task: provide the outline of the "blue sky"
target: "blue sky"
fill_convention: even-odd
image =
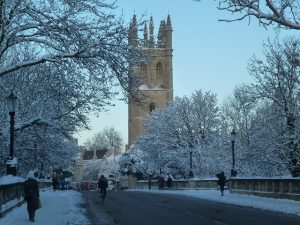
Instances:
[[[166,19],[168,14],[170,14],[173,28],[173,80],[174,96],[188,96],[196,90],[208,91],[217,94],[220,105],[226,97],[232,94],[234,88],[238,85],[251,82],[251,78],[248,74],[247,69],[247,64],[249,60],[253,55],[262,56],[262,45],[268,38],[273,39],[275,36],[275,32],[271,26],[268,30],[258,24],[257,19],[252,19],[249,25],[248,20],[230,23],[222,22],[218,22],[219,19],[231,18],[231,14],[227,12],[221,12],[216,7],[218,2],[211,0],[203,0],[199,2],[192,0],[118,0],[118,4],[117,14],[123,13],[126,23],[135,14],[139,17],[146,14],[145,19],[149,19],[152,15],[154,20],[155,33],[156,35],[161,20]],[[109,112],[103,113],[97,118],[91,115],[91,124],[92,130],[80,132],[77,136],[79,139],[79,144],[83,144],[87,139],[92,137],[97,132],[108,126],[112,126],[121,133],[125,144],[127,143],[128,116],[126,104],[121,102],[115,102],[116,107],[109,109]],[[278,36],[285,37],[293,32],[281,31]]]

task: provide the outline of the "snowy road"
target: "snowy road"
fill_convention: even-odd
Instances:
[[[296,225],[300,224],[300,202],[287,200],[260,198],[260,197],[231,194],[226,192],[224,197],[221,197],[219,192],[214,190],[174,190],[170,191],[146,190],[131,190],[119,192],[108,192],[107,201],[103,204],[100,199],[99,192],[87,191],[78,192],[76,191],[50,191],[41,191],[42,208],[37,211],[36,220],[34,224],[39,225],[154,225],[244,225]],[[0,218],[0,225],[19,225],[32,224],[28,219],[26,208],[26,204],[23,205],[6,214],[4,218]],[[289,216],[282,213],[294,214],[299,216]],[[269,211],[260,210],[256,208],[265,209]]]
[[[131,225],[182,225],[269,225],[300,225],[300,217],[286,215],[279,213],[244,207],[220,203],[212,201],[177,195],[166,195],[153,192],[154,193],[128,191],[120,192],[108,192],[108,197],[105,204],[98,200],[99,193],[84,191],[83,194],[86,199],[88,199],[89,207],[94,209],[97,212],[104,212],[111,217],[112,224]],[[92,219],[94,216],[93,225],[98,224],[95,215],[91,214]]]

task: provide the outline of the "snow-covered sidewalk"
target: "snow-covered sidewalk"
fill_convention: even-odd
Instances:
[[[222,203],[243,206],[272,211],[277,212],[283,213],[287,214],[300,216],[300,202],[291,200],[281,199],[277,199],[260,197],[248,195],[232,194],[227,191],[226,190],[224,196],[220,196],[220,191],[216,190],[163,190],[163,191],[155,189],[150,190],[146,189],[130,189],[126,191],[137,191],[150,192],[160,194],[172,194],[203,199],[214,201]]]
[[[72,190],[60,191],[46,190],[48,191],[40,191],[40,195],[42,204],[42,208],[36,211],[35,221],[33,224],[37,225],[88,225],[89,223],[85,216],[82,208],[78,205],[84,201],[80,193]],[[5,215],[5,217],[0,219],[0,225],[21,225],[32,224],[28,219],[28,215],[26,205],[26,203],[21,206],[21,207],[13,209],[13,210]]]

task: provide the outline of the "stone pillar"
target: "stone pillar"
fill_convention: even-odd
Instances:
[[[78,182],[80,182],[82,178],[83,172],[83,162],[82,153],[80,153],[80,154],[75,160],[75,180]]]

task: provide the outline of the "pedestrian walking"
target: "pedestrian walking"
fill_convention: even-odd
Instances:
[[[108,186],[108,182],[104,175],[101,175],[98,181],[98,187],[100,190],[102,201],[103,203],[106,197],[106,190]]]
[[[64,174],[63,176],[63,172],[60,179],[61,186],[61,190],[65,190],[65,183],[66,185]]]
[[[169,190],[172,186],[172,179],[170,175],[169,174],[167,181],[167,186]]]
[[[52,175],[52,186],[54,191],[56,191],[57,186],[58,182],[58,177],[55,171]]]
[[[152,185],[151,176],[148,176],[148,187],[150,191],[151,187],[151,183]]]
[[[40,206],[39,192],[39,188],[38,183],[36,179],[37,175],[34,171],[30,171],[28,174],[27,179],[24,184],[25,199],[27,203],[27,209],[30,221],[33,222],[35,221],[35,212]]]
[[[165,181],[162,175],[159,177],[158,183],[159,181],[159,189],[162,190],[163,190],[164,186],[164,183]]]
[[[220,188],[221,194],[221,196],[224,196],[224,190],[226,182],[226,176],[225,176],[223,171],[220,171],[222,172],[216,175],[218,179],[218,180],[217,182]]]

